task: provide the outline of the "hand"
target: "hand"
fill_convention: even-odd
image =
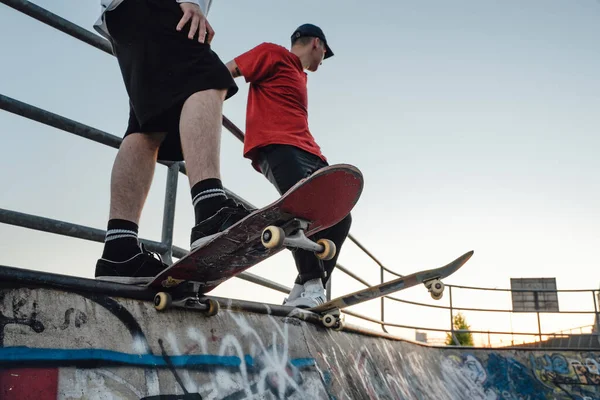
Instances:
[[[188,39],[192,39],[198,30],[198,40],[200,43],[204,43],[206,38],[206,43],[210,44],[215,34],[215,33],[208,21],[197,4],[184,2],[179,4],[184,14],[177,26],[177,31],[181,31],[186,24],[191,20],[190,30],[188,35]]]

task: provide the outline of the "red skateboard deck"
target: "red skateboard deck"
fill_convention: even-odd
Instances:
[[[296,218],[308,221],[308,226],[304,233],[308,237],[334,225],[347,216],[358,201],[363,189],[363,178],[361,173],[356,167],[345,164],[336,164],[321,169],[299,182],[276,201],[267,206],[257,210],[172,265],[157,276],[147,286],[158,288],[170,288],[185,282],[193,282],[199,289],[199,294],[207,293],[225,281],[277,253],[286,247],[267,249],[261,241],[262,231],[269,226],[280,226]]]

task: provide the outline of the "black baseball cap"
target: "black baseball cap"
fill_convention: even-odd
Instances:
[[[323,59],[326,59],[334,55],[333,51],[331,49],[328,44],[322,29],[312,24],[303,24],[296,29],[292,35],[291,39],[293,43],[297,39],[301,37],[316,37],[322,40],[325,44],[326,49],[326,53]]]

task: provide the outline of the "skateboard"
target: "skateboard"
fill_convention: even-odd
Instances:
[[[356,167],[346,164],[337,164],[322,168],[300,181],[274,202],[253,212],[216,236],[199,248],[193,249],[190,253],[156,276],[147,286],[158,290],[154,300],[154,307],[161,312],[171,306],[204,309],[209,316],[218,313],[218,302],[200,296],[209,292],[227,280],[286,248],[296,248],[313,251],[316,257],[325,260],[332,259],[336,253],[335,243],[325,238],[314,242],[309,237],[336,224],[348,215],[358,201],[363,189],[363,178],[361,173]]]
[[[423,283],[430,293],[433,299],[438,300],[442,298],[445,287],[441,279],[448,277],[464,265],[471,257],[475,251],[469,251],[447,265],[433,269],[421,271],[361,290],[336,298],[316,307],[310,308],[307,310],[321,315],[321,321],[325,327],[339,330],[344,327],[344,323],[340,316],[340,311],[344,308],[388,295],[417,285]]]

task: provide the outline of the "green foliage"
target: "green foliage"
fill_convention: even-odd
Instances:
[[[455,332],[458,330],[469,330],[470,326],[467,324],[466,319],[461,313],[454,316],[453,321],[454,335],[458,341],[458,344],[462,346],[474,346],[472,333],[468,332]],[[448,333],[446,339],[446,345],[456,345],[450,333]]]

